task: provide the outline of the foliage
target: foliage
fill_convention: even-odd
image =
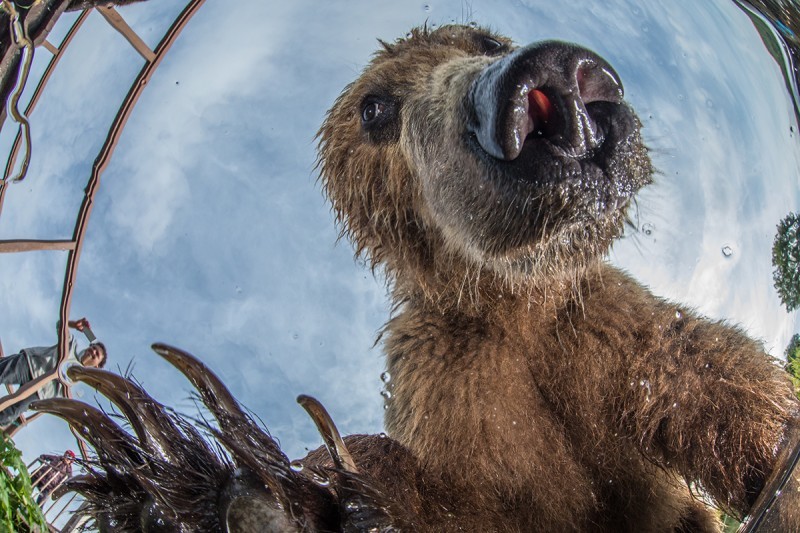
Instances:
[[[732,517],[728,515],[723,514],[722,517],[723,533],[736,533],[741,526],[741,522]]]
[[[2,466],[0,470],[0,532],[4,533],[17,532],[45,532],[49,530],[43,514],[33,497],[30,477],[19,450],[17,450],[12,440],[0,432],[0,462]]]
[[[800,360],[800,334],[795,334],[790,341],[786,349],[785,354],[788,363],[792,365],[795,361]]]
[[[785,351],[786,361],[786,369],[791,375],[795,387],[795,391],[800,397],[800,334],[795,334],[790,341]]]
[[[790,213],[777,225],[777,233],[773,242],[772,260],[774,268],[773,278],[776,289],[782,302],[790,312],[800,307],[800,214]]]

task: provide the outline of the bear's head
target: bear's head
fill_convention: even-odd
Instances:
[[[373,265],[384,265],[389,276],[434,298],[479,276],[502,281],[552,285],[554,278],[574,279],[577,272],[601,258],[621,232],[627,209],[634,194],[651,180],[652,169],[636,115],[623,100],[623,88],[617,74],[607,62],[589,50],[570,44],[550,41],[517,48],[506,38],[472,26],[445,26],[433,31],[423,28],[412,30],[406,38],[383,46],[358,79],[346,87],[330,111],[320,131],[319,162],[322,182],[343,230]]]

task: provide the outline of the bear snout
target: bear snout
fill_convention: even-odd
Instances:
[[[564,156],[579,159],[592,154],[604,141],[608,109],[602,103],[615,105],[622,103],[623,87],[618,75],[606,61],[588,49],[572,44],[555,41],[547,41],[523,47],[487,66],[477,77],[470,88],[467,105],[472,109],[472,121],[468,130],[476,139],[481,149],[494,158],[503,161],[513,161],[519,157],[528,141],[548,143],[559,150]]]

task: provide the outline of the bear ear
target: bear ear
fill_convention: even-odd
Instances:
[[[484,55],[491,56],[499,55],[509,50],[510,49],[509,45],[489,35],[483,34],[478,34],[476,37],[477,45]]]
[[[389,53],[393,53],[395,50],[395,46],[381,39],[378,39],[378,42],[385,51]]]

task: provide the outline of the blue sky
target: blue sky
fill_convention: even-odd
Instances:
[[[199,356],[218,372],[239,400],[262,418],[292,458],[322,444],[312,424],[293,399],[307,393],[322,400],[343,433],[380,432],[382,427],[381,354],[373,341],[389,313],[384,283],[355,261],[348,242],[338,242],[332,216],[316,182],[314,134],[335,97],[363,69],[379,39],[394,40],[413,26],[475,20],[524,43],[548,38],[576,41],[596,50],[618,68],[629,100],[640,113],[659,173],[656,184],[640,196],[634,218],[639,228],[616,245],[611,258],[663,296],[693,305],[707,315],[739,323],[778,357],[800,325],[798,315],[784,313],[772,285],[770,250],[777,222],[790,211],[800,211],[798,126],[777,65],[765,49],[750,20],[730,1],[564,1],[555,9],[546,0],[421,2],[361,0],[333,3],[208,0],[176,43],[145,91],[100,186],[78,274],[71,317],[86,316],[110,350],[110,368],[133,368],[134,375],[157,399],[194,415],[187,382],[148,349],[153,341],[172,343]],[[10,186],[0,221],[0,238],[68,238],[89,171],[117,107],[142,64],[137,54],[95,13],[67,52],[32,119],[34,159],[27,181]],[[53,343],[66,254],[40,252],[0,256],[0,339],[7,354],[27,346]],[[161,0],[122,8],[120,12],[152,47],[182,6],[184,0]],[[74,440],[59,420],[41,418],[16,438],[27,459],[74,446]],[[0,133],[0,149],[6,151],[14,134],[11,122]],[[64,15],[52,36],[56,41],[74,15]],[[93,392],[76,386],[76,394],[93,403]],[[35,72],[40,72],[48,53],[39,49]]]

